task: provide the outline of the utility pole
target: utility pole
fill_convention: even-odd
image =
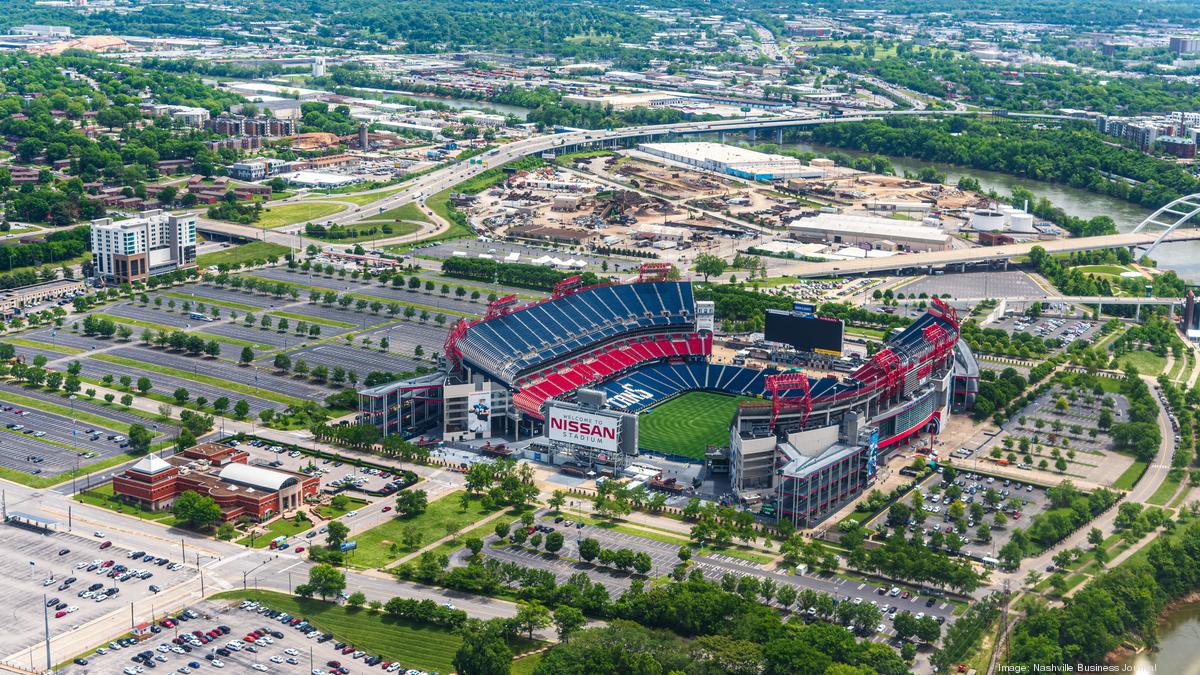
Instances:
[[[46,603],[46,595],[43,593],[43,607],[44,629],[45,641],[46,667],[48,671],[52,669],[50,634],[49,630],[48,615],[48,607]]]

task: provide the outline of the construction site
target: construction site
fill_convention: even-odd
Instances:
[[[842,259],[950,249],[1056,236],[1053,228],[1018,209],[991,203],[984,195],[946,185],[840,167],[828,159],[815,158],[798,170],[811,177],[771,180],[748,180],[698,166],[685,165],[635,148],[558,157],[554,163],[535,170],[514,172],[505,182],[471,200],[467,215],[477,231],[488,237],[544,246],[660,260],[685,265],[700,253],[712,253],[728,260],[740,252],[792,259]]]

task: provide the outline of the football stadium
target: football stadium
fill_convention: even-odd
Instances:
[[[667,280],[669,266],[651,263],[631,282],[586,286],[578,276],[563,280],[545,300],[523,304],[513,295],[493,301],[482,318],[464,319],[452,327],[445,342],[446,372],[435,378],[397,383],[359,393],[363,417],[391,432],[410,433],[435,423],[444,440],[536,439],[525,455],[578,475],[621,471],[642,451],[707,460],[713,471],[727,471],[736,494],[775,501],[784,515],[801,522],[822,516],[870,484],[883,453],[922,433],[936,433],[952,406],[970,407],[979,369],[960,337],[956,311],[939,300],[848,375],[813,377],[801,371],[712,363],[714,320],[712,303],[696,302],[691,282]]]

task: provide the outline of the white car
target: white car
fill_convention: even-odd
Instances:
[[[293,648],[289,648],[284,651],[284,653],[290,656],[295,656],[299,654],[299,651]]]
[[[79,607],[77,606],[70,606],[65,610],[69,613],[74,613],[78,611]]]
[[[213,659],[210,663],[213,667],[218,668],[223,668],[224,666],[224,662],[218,659]]]
[[[353,517],[358,514],[357,510],[349,511],[346,515],[346,517]]]
[[[95,531],[93,536],[97,538],[104,538],[105,534],[101,531],[97,530],[98,531]]]
[[[252,667],[256,670],[262,672],[268,672],[268,668],[264,665],[260,663],[255,663]]]
[[[178,654],[183,654],[186,652],[182,648],[178,646],[171,647],[171,651]]]
[[[283,663],[284,659],[281,657],[277,655],[273,656],[271,656],[269,660],[273,663],[274,663],[278,664]]]

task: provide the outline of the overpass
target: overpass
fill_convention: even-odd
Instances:
[[[801,278],[810,277],[841,276],[928,270],[959,266],[964,270],[971,265],[988,264],[1028,256],[1033,247],[1041,247],[1050,255],[1111,248],[1132,248],[1151,245],[1156,243],[1200,240],[1200,230],[1176,230],[1164,235],[1141,232],[1135,232],[1087,237],[1025,242],[989,247],[982,247],[892,255],[887,257],[815,262],[797,262],[771,268],[773,273]]]

